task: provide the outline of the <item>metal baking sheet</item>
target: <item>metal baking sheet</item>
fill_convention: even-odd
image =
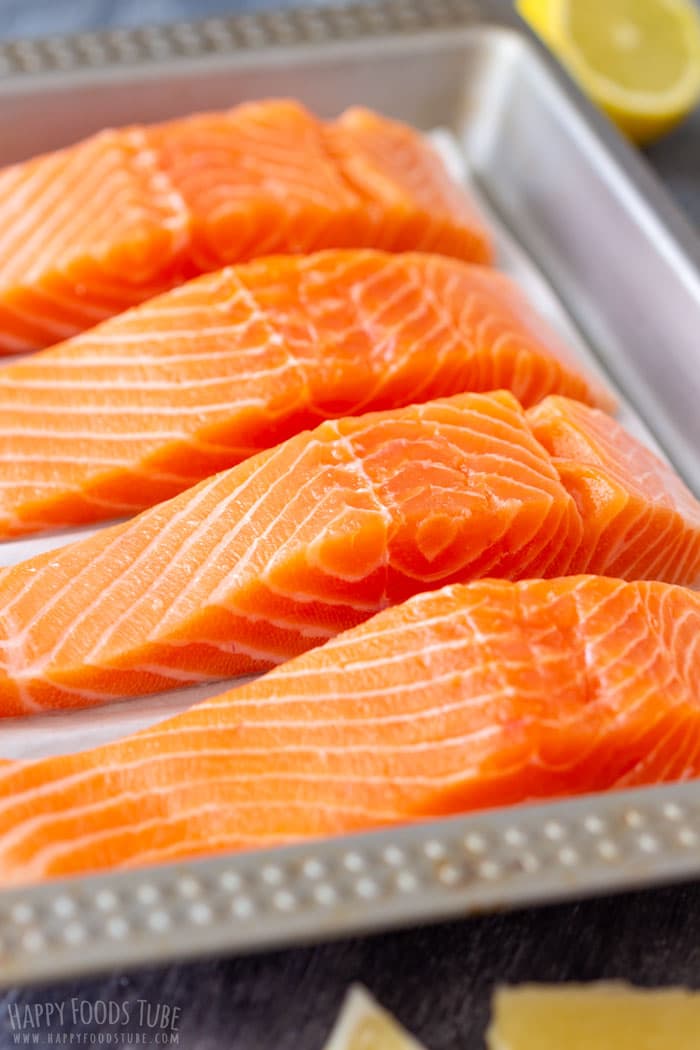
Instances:
[[[270,95],[294,95],[325,116],[359,102],[410,122],[430,134],[456,177],[468,184],[496,233],[499,265],[514,276],[584,364],[604,375],[621,397],[620,417],[642,440],[664,453],[700,494],[700,275],[700,245],[661,190],[625,145],[591,110],[532,39],[462,0],[400,1],[332,11],[312,10],[0,46],[0,165],[66,143],[106,125],[156,119]],[[247,950],[532,902],[700,876],[700,791],[694,783],[510,809],[286,848],[0,891],[0,980],[11,983],[217,951]],[[3,723],[0,755],[34,757],[93,745],[138,729],[223,688],[221,683],[95,710]],[[3,545],[0,560],[6,564],[71,538],[72,534]]]
[[[133,732],[184,710],[197,701],[218,694],[244,679],[214,682],[122,703],[113,703],[99,708],[4,720],[0,728],[0,756],[7,758],[35,758],[93,747]],[[459,141],[451,130],[442,127],[428,133],[455,179],[467,187],[494,234],[499,268],[508,273],[523,287],[532,303],[572,350],[572,359],[600,378],[603,383],[611,385],[603,368],[578,331],[544,276],[511,234],[482,192]],[[93,528],[67,530],[37,539],[25,539],[0,543],[0,566],[8,565],[90,534]],[[664,455],[652,433],[620,393],[618,417],[643,442],[659,454]]]

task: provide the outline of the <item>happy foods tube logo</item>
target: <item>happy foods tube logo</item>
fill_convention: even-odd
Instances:
[[[181,1018],[181,1007],[162,1002],[143,999],[125,1000],[91,1000],[72,996],[70,999],[27,1003],[11,1003],[7,1005],[4,1046],[35,1046],[39,1047],[72,1046],[177,1046],[179,1042],[179,1026]]]

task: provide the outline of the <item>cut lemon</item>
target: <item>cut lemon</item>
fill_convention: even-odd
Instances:
[[[563,61],[584,90],[631,139],[639,143],[651,142],[672,128],[692,110],[700,97],[700,16],[693,0],[516,0],[519,13]]]
[[[362,986],[355,986],[350,989],[338,1018],[324,1050],[426,1050],[414,1038],[407,1033],[389,1013],[380,1007]]]
[[[499,990],[494,997],[493,1018],[487,1041],[490,1050],[633,1050],[697,1050],[700,1040],[700,995],[681,989],[644,990],[615,982],[587,985],[536,986],[527,985]]]

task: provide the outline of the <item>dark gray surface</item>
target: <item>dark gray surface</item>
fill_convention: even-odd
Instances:
[[[345,990],[352,981],[362,981],[433,1050],[478,1050],[481,1046],[493,984],[504,981],[624,978],[642,984],[684,983],[700,987],[700,887],[695,885],[479,919],[425,929],[249,958],[205,962],[9,993],[0,999],[0,1048],[17,1046],[10,1009],[57,1001],[65,1004],[66,1024],[54,1027],[54,1038],[61,1031],[83,1040],[92,1033],[146,1032],[138,1022],[138,998],[180,1007],[179,1046],[187,1050],[287,1050],[318,1050],[331,1025]],[[83,0],[71,4],[53,0],[0,0],[0,35],[14,36],[114,24],[133,24],[235,10],[289,6],[281,0],[239,2],[179,0]],[[648,151],[648,158],[678,202],[700,227],[700,112],[675,133]],[[102,1026],[71,1023],[72,998],[94,1005],[99,1000],[128,1004],[132,1023]],[[44,1028],[33,1045],[49,1046]]]
[[[661,141],[647,148],[645,155],[657,174],[675,198],[680,207],[691,217],[696,227],[700,229],[700,110],[696,110],[694,114],[679,128]]]

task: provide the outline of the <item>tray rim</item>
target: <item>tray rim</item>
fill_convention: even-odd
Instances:
[[[663,884],[700,876],[700,784],[689,782],[508,808],[271,849],[60,880],[0,890],[0,985],[16,985],[128,966],[230,952],[253,951],[471,915],[479,912]],[[223,57],[228,61],[265,52],[343,44],[348,46],[389,34],[406,38],[478,28],[517,32],[548,68],[558,87],[579,110],[632,185],[655,211],[674,248],[700,267],[700,240],[657,180],[608,123],[583,98],[559,66],[517,18],[469,0],[384,0],[351,6],[298,8],[135,29],[102,31],[0,43],[0,92],[36,81],[36,87],[81,75],[109,75],[114,71]]]
[[[0,40],[0,86],[7,86],[10,81],[34,76],[71,77],[86,72],[94,76],[120,68],[132,69],[167,62],[208,59],[216,55],[242,54],[349,43],[386,36],[409,36],[477,25],[526,29],[516,16],[498,11],[489,0],[361,0],[347,4],[339,0],[326,0],[318,5],[301,3],[290,7],[123,28],[113,28]]]
[[[531,905],[552,905],[565,900],[656,887],[691,880],[700,874],[700,784],[694,781],[582,796],[571,799],[531,803],[255,851],[218,854],[212,857],[39,883],[0,891],[0,988],[121,969],[233,953],[251,953],[469,917]]]

